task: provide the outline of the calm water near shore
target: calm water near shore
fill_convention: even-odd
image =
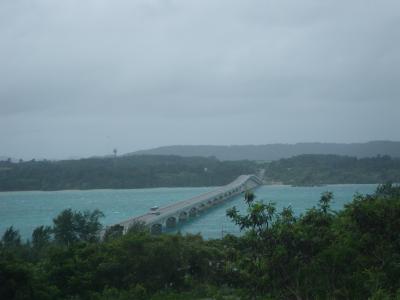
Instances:
[[[54,217],[63,210],[69,208],[76,210],[88,210],[99,209],[106,215],[101,223],[108,225],[145,213],[153,206],[162,206],[194,196],[214,189],[214,187],[205,187],[201,188],[163,188],[119,190],[60,191],[50,192],[35,191],[27,192],[0,192],[0,235],[7,227],[12,226],[19,230],[24,239],[29,238],[34,228],[41,225],[51,225]],[[350,184],[348,185],[330,185],[319,187],[264,186],[258,188],[254,191],[258,200],[270,201],[275,202],[279,211],[283,207],[291,206],[296,214],[301,214],[311,207],[316,205],[322,192],[329,191],[334,193],[333,209],[338,210],[342,208],[344,204],[350,202],[354,194],[359,193],[365,194],[374,192],[377,184]],[[217,238],[227,233],[239,233],[238,229],[225,215],[227,208],[235,206],[242,211],[246,211],[242,196],[237,196],[187,223],[178,229],[184,233],[196,233],[201,232],[205,238]]]

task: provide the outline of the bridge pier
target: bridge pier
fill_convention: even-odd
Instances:
[[[198,211],[200,213],[202,213],[205,209],[206,211],[206,204],[203,203],[199,206]]]
[[[188,215],[186,211],[182,211],[179,215],[179,222],[184,222],[188,219]]]
[[[191,208],[189,212],[189,217],[191,218],[196,217],[197,213],[197,209],[195,208]]]

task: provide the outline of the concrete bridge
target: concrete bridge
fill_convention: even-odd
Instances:
[[[261,179],[255,175],[241,175],[231,183],[206,193],[196,196],[192,198],[174,203],[167,206],[152,210],[143,215],[126,220],[115,225],[123,226],[123,232],[126,233],[130,226],[136,223],[141,223],[150,229],[151,233],[158,234],[168,229],[175,228],[179,223],[183,223],[190,218],[192,218],[208,209],[221,203],[247,190],[250,190],[257,187],[262,184]]]

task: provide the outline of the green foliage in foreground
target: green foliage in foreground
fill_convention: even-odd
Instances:
[[[373,195],[358,195],[340,212],[336,213],[330,210],[329,204],[334,195],[328,192],[323,194],[318,205],[299,217],[295,216],[289,206],[278,213],[273,204],[260,201],[250,192],[244,194],[248,209],[246,213],[240,212],[234,207],[226,213],[245,232],[242,237],[227,236],[223,239],[204,241],[200,235],[150,235],[139,226],[122,237],[117,227],[108,232],[104,241],[92,237],[99,233],[101,213],[64,211],[55,219],[52,227],[40,227],[34,231],[31,243],[22,243],[18,233],[15,229],[9,228],[2,238],[0,252],[0,299],[91,299],[95,300],[160,299],[399,299],[400,292],[400,186],[384,185],[379,187]]]

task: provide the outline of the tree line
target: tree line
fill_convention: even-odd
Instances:
[[[87,189],[111,188],[116,189],[166,187],[177,187],[218,186],[226,184],[243,174],[253,174],[261,169],[265,169],[265,182],[270,183],[280,183],[292,185],[313,185],[347,183],[375,183],[400,182],[400,159],[382,156],[358,159],[354,157],[331,155],[302,155],[270,162],[240,161],[220,161],[213,157],[189,157],[150,155],[137,155],[131,156],[55,161],[29,161],[16,163],[11,161],[0,161],[0,191]]]
[[[193,157],[187,158],[176,156],[167,156],[139,155],[137,156],[128,156],[101,158],[92,158],[76,160],[48,161],[31,161],[16,163],[9,161],[0,161],[0,191],[29,190],[54,190],[77,189],[90,189],[109,188],[118,189],[159,187],[216,186],[227,184],[240,175],[255,173],[256,164],[248,161],[222,162],[214,158]]]
[[[0,245],[0,294],[3,299],[89,299],[98,300],[113,299],[117,300],[140,299],[373,299],[398,299],[400,295],[400,187],[389,184],[379,186],[373,195],[358,195],[339,212],[332,211],[329,206],[334,196],[330,191],[323,193],[317,205],[297,217],[289,206],[278,212],[274,204],[258,200],[252,192],[246,192],[244,199],[247,205],[247,212],[240,212],[234,207],[228,210],[227,215],[244,231],[242,236],[229,235],[221,239],[205,240],[199,235],[163,234],[156,236],[150,235],[144,227],[137,224],[124,235],[118,228],[110,228],[100,240],[102,212],[96,211],[89,212],[63,211],[53,221],[53,225],[48,227],[41,226],[35,229],[30,241],[22,242],[17,230],[10,228],[3,234]]]

